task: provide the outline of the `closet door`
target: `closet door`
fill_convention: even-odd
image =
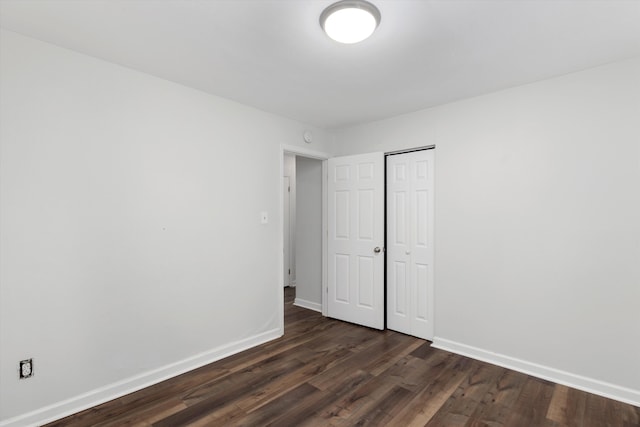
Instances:
[[[433,321],[434,273],[433,268],[434,252],[433,248],[434,232],[434,150],[424,150],[401,154],[387,156],[387,246],[387,328],[429,340],[434,336]]]

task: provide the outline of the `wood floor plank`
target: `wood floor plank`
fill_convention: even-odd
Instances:
[[[174,414],[186,408],[188,406],[178,398],[169,400],[163,401],[162,403],[148,408],[144,410],[140,410],[133,412],[128,412],[120,416],[101,423],[95,424],[95,427],[107,427],[150,426],[155,422]]]
[[[393,349],[390,350],[384,355],[377,360],[375,366],[370,366],[369,368],[371,373],[376,376],[384,372],[413,351],[419,346],[423,345],[424,341],[419,339],[414,339],[406,342]]]
[[[392,421],[393,424],[401,426],[414,427],[423,426],[429,422],[458,388],[467,377],[469,373],[464,369],[453,369],[450,365],[448,369],[444,370],[427,385],[405,406],[404,410],[400,411]],[[471,359],[460,357],[461,360],[457,360],[450,362],[460,367],[460,362],[468,366],[471,362]]]
[[[489,389],[478,406],[470,416],[466,425],[470,427],[483,426],[491,425],[495,427],[506,426],[508,417],[519,396],[520,390],[524,383],[527,379],[527,375],[516,372],[503,368],[500,375],[495,383]]]
[[[306,361],[304,365],[282,377],[253,392],[236,403],[238,407],[248,412],[252,411],[269,403],[283,394],[303,383],[306,383],[318,373],[323,371],[333,364],[338,363],[341,359],[350,355],[350,350],[340,348],[330,352],[322,352],[314,359]]]
[[[327,390],[318,393],[311,397],[305,402],[301,402],[293,408],[282,413],[278,418],[273,421],[272,425],[277,426],[298,426],[322,411],[322,409],[331,405],[352,390],[369,381],[373,378],[369,373],[360,370],[356,370],[342,379]]]
[[[450,353],[439,351],[430,355],[429,360],[420,359],[409,355],[399,361],[393,366],[383,373],[385,377],[403,387],[417,394],[423,388],[428,385],[430,381],[438,376],[456,356]]]
[[[313,385],[322,390],[326,389],[337,382],[341,378],[346,376],[351,372],[359,369],[368,364],[371,360],[382,356],[385,349],[387,349],[389,337],[383,334],[369,334],[367,331],[366,333],[370,338],[370,343],[367,347],[363,348],[358,352],[352,352],[351,357],[347,358],[341,363],[336,365],[317,375],[309,381]]]
[[[325,421],[322,425],[343,426],[353,422],[352,420],[361,418],[376,407],[376,406],[391,389],[397,385],[380,377],[372,377],[371,379],[352,389],[331,404],[327,406],[322,410],[318,412],[319,417]]]
[[[384,395],[378,405],[370,411],[359,418],[353,425],[358,426],[386,426],[390,424],[393,417],[411,400],[413,396],[412,392],[400,386],[393,386],[390,392]]]
[[[523,386],[519,396],[507,421],[508,425],[520,425],[524,423],[533,423],[533,425],[546,426],[556,424],[552,421],[547,419],[546,415],[552,399],[554,385],[547,381],[538,378],[528,377]]]
[[[312,396],[321,396],[322,392],[320,390],[308,383],[302,383],[302,384],[268,403],[257,410],[248,414],[240,420],[238,424],[252,426],[266,426],[274,424],[275,420],[284,414],[290,413],[293,409],[298,408],[303,405],[306,400]]]
[[[235,400],[240,398],[248,393],[255,388],[260,387],[291,370],[303,365],[298,360],[293,360],[285,363],[280,363],[275,367],[267,371],[266,375],[250,376],[242,377],[242,382],[239,377],[235,382],[228,380],[223,381],[220,388],[215,390],[207,389],[206,398],[202,399],[198,396],[195,403],[190,405],[185,409],[162,420],[153,424],[156,427],[173,427],[177,425],[184,425],[212,413],[217,409],[227,404],[232,404]]]
[[[431,343],[427,341],[423,341],[422,344],[410,353],[413,357],[424,359],[427,359],[429,355],[430,355],[437,350],[432,347],[431,348]]]
[[[584,427],[592,427],[599,426],[604,427],[608,425],[608,420],[605,414],[606,403],[605,399],[599,396],[591,395],[586,397],[585,412]]]
[[[426,425],[431,427],[435,427],[443,425],[453,425],[464,426],[469,422],[470,418],[487,392],[495,383],[499,377],[502,368],[484,363],[473,361],[470,366],[470,370],[469,374],[450,398],[436,414]]]
[[[552,397],[546,417],[551,421],[553,421],[563,426],[572,427],[582,426],[584,423],[584,418],[587,394],[563,385],[555,385]]]
[[[149,427],[266,426],[343,427],[361,425],[411,427],[421,426],[522,427],[640,427],[640,408],[556,384],[503,368],[433,348],[429,342],[392,331],[378,331],[322,317],[319,313],[293,306],[294,289],[285,289],[285,336],[163,382],[52,423],[47,426]]]

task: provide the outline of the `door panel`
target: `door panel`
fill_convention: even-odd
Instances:
[[[407,317],[408,310],[407,303],[408,302],[407,295],[407,266],[405,262],[398,261],[394,261],[391,273],[393,275],[394,291],[388,295],[388,304],[392,309],[395,316],[403,317],[403,319]]]
[[[429,265],[415,263],[415,273],[416,303],[416,309],[415,318],[420,321],[429,321],[429,316],[428,305],[430,280],[429,275]]]
[[[382,152],[369,154],[334,158],[328,160],[328,235],[328,292],[327,315],[331,317],[379,329],[384,328],[384,254],[382,250],[384,243],[384,157]],[[376,247],[380,248],[380,252],[375,252]]]
[[[387,161],[387,276],[387,327],[391,329],[426,339],[433,339],[433,297],[434,293],[433,274],[434,253],[433,249],[434,185],[434,149],[388,156]]]
[[[348,240],[349,238],[349,221],[350,217],[349,200],[349,191],[337,191],[334,198],[335,202],[335,239]]]
[[[334,277],[335,289],[335,298],[337,302],[348,304],[350,303],[350,292],[349,288],[350,268],[349,269],[350,263],[349,255],[343,254],[335,254],[334,258],[335,260],[335,273]]]

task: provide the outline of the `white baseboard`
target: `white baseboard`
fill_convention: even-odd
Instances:
[[[549,367],[471,346],[441,338],[435,336],[432,346],[437,348],[510,369],[570,387],[640,407],[640,390],[635,390],[609,383]]]
[[[322,312],[322,308],[321,304],[302,299],[298,298],[295,298],[294,303],[294,305],[304,308],[319,312]]]
[[[78,396],[0,422],[0,427],[21,427],[42,425],[65,417],[147,387],[248,349],[277,338],[283,335],[283,331],[278,328],[204,352],[154,370],[99,388]]]

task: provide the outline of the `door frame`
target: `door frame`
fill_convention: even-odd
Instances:
[[[284,232],[284,196],[282,191],[284,179],[284,155],[289,154],[322,161],[322,178],[321,182],[322,190],[322,260],[322,313],[325,317],[327,313],[327,296],[326,292],[327,288],[327,231],[328,227],[327,216],[327,161],[331,156],[329,153],[312,150],[300,146],[280,144],[280,161],[278,187],[279,200],[278,247],[278,284],[279,324],[280,333],[284,335],[284,288],[282,284],[284,281],[284,274],[283,270],[284,260],[284,244],[283,240]]]
[[[283,274],[283,287],[291,286],[291,274],[290,272],[292,267],[291,262],[292,257],[291,255],[292,247],[291,218],[291,176],[283,176],[283,186],[282,190],[283,196],[283,201],[287,201],[286,206],[283,204]],[[284,223],[285,218],[287,218],[286,224]],[[285,183],[287,188],[285,191],[285,184]]]

